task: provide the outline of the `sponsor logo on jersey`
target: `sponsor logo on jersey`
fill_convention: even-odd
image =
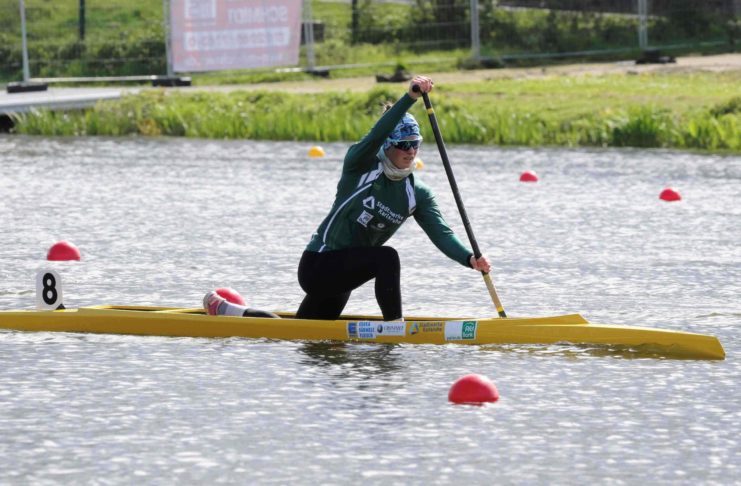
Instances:
[[[363,200],[363,206],[368,209],[373,210],[375,209],[375,200],[374,196],[370,196],[364,199]]]
[[[395,212],[389,207],[384,204],[379,200],[377,203],[378,210],[378,214],[382,217],[391,222],[395,224],[402,224],[405,218],[402,215]]]
[[[373,215],[364,210],[358,218],[357,221],[358,222],[365,227],[367,227],[368,223],[373,219]]]

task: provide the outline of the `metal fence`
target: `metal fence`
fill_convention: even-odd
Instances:
[[[741,33],[741,0],[364,0],[305,0],[303,34],[300,69],[313,71],[370,68],[382,70],[390,66],[423,63],[430,65],[496,65],[575,57],[612,58],[634,58],[644,50],[659,49],[670,54],[689,51],[737,51]],[[31,78],[55,78],[163,74],[167,72],[164,15],[167,4],[148,0],[25,0],[25,9],[29,74]],[[23,52],[19,0],[0,0],[0,81],[19,80],[23,75]]]

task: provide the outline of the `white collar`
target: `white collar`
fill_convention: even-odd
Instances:
[[[383,147],[381,147],[378,152],[378,156],[383,165],[384,174],[392,181],[400,181],[412,174],[416,167],[416,163],[413,162],[409,168],[405,169],[401,169],[395,166],[391,160],[388,157]]]

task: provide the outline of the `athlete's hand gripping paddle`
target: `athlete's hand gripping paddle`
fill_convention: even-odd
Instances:
[[[476,260],[481,257],[481,253],[473,232],[464,206],[459,191],[447,154],[432,105],[426,92],[421,92],[443,164],[464,226]],[[492,300],[500,317],[505,318],[507,317],[490,276],[487,272],[481,272]],[[419,86],[415,85],[412,91],[420,92]]]

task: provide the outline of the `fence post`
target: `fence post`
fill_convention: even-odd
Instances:
[[[314,38],[313,31],[313,18],[311,7],[311,0],[304,0],[303,5],[304,9],[304,36],[307,52],[307,68],[309,72],[315,72],[315,67]]]
[[[471,35],[472,58],[476,62],[480,62],[480,30],[479,19],[478,0],[470,0]]]
[[[24,0],[19,0],[22,41],[22,53],[23,75],[23,81],[19,82],[11,82],[6,85],[6,92],[10,94],[13,93],[20,93],[32,91],[46,91],[48,86],[46,83],[38,82],[32,82],[30,79],[30,74],[28,54],[25,11],[25,5]]]
[[[167,76],[172,77],[174,76],[171,46],[171,13],[169,0],[163,0],[163,16],[165,39],[166,58],[167,68]]]
[[[648,0],[638,0],[638,12],[639,20],[638,35],[639,45],[640,49],[644,51],[647,49],[648,45],[647,19],[648,13],[648,5],[647,7]]]
[[[79,40],[84,42],[85,36],[85,0],[79,0],[79,16],[78,20],[79,26]]]
[[[358,0],[351,0],[351,44],[353,45],[357,44],[359,36],[358,33],[359,25],[359,21]]]
[[[183,76],[175,76],[173,67],[172,46],[172,32],[171,25],[172,17],[171,4],[170,0],[163,0],[163,17],[167,68],[167,72],[166,76],[154,75],[150,76],[153,87],[191,86],[191,78]]]
[[[19,0],[21,22],[22,40],[22,53],[23,75],[23,82],[28,83],[30,78],[30,74],[28,54],[27,43],[26,23],[25,12],[25,5],[24,0]]]

